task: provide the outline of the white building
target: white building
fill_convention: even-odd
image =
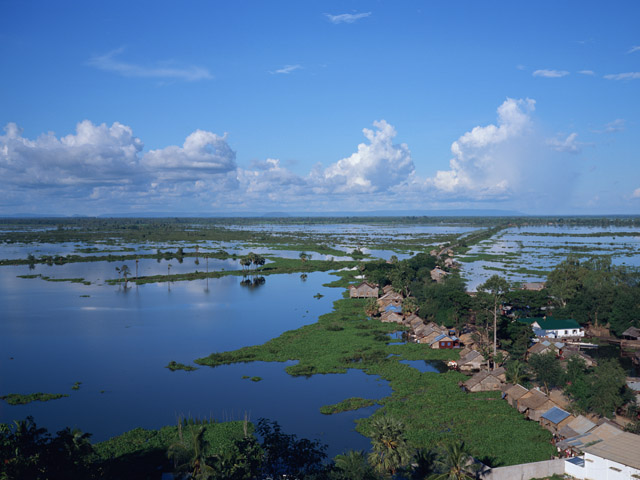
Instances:
[[[584,456],[570,458],[565,461],[565,473],[577,479],[584,480],[635,480],[640,479],[640,436],[625,432],[621,432],[610,438],[582,448]]]

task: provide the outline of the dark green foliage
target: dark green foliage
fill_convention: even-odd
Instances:
[[[554,352],[546,352],[548,353],[532,355],[529,360],[529,365],[534,376],[537,382],[544,385],[546,391],[549,392],[549,388],[551,388],[564,385],[565,380],[565,376],[559,361],[558,361]]]
[[[52,400],[58,399],[70,396],[66,394],[55,394],[45,393],[37,392],[39,393],[25,394],[21,394],[11,393],[4,396],[0,396],[0,399],[5,401],[11,405],[18,405],[27,404],[31,402],[38,401],[44,402]]]
[[[59,480],[75,478],[89,479],[98,478],[100,471],[91,464],[95,459],[94,451],[89,441],[90,435],[75,429],[71,430],[67,428],[58,432],[54,438],[45,429],[37,427],[32,417],[22,421],[15,421],[12,425],[0,424],[0,477],[4,480]]]
[[[362,451],[355,451],[351,450],[344,454],[337,455],[334,460],[334,466],[330,478],[333,480],[375,480],[379,478],[367,460],[366,454]]]
[[[172,360],[168,364],[165,368],[167,368],[172,371],[181,370],[188,371],[188,372],[197,370],[197,367],[192,366],[180,363],[177,362]]]
[[[366,399],[358,397],[351,397],[340,402],[336,404],[323,406],[320,409],[320,413],[328,415],[354,410],[375,405],[377,402],[376,400]]]
[[[498,333],[498,338],[500,339],[501,347],[507,351],[514,359],[524,360],[530,342],[534,335],[531,325],[522,323],[508,319],[503,319],[499,326]]]

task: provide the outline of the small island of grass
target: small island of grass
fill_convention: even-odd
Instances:
[[[173,361],[170,361],[168,365],[164,368],[167,368],[172,371],[180,370],[189,371],[193,371],[197,370],[197,367],[192,367],[194,366],[187,365]]]
[[[25,394],[21,394],[11,393],[4,396],[0,396],[0,399],[6,401],[10,405],[22,405],[30,403],[35,401],[39,401],[44,402],[61,398],[70,396],[66,394],[56,394],[37,392],[39,393]]]
[[[335,404],[322,406],[319,412],[325,415],[329,415],[343,412],[356,410],[358,409],[375,405],[377,402],[376,400],[366,399],[359,397],[352,397]]]

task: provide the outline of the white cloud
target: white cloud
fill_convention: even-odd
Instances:
[[[613,121],[606,124],[602,130],[596,131],[596,133],[612,133],[621,132],[625,130],[625,119],[617,119]]]
[[[289,74],[297,70],[302,69],[301,65],[295,64],[297,65],[286,65],[283,67],[277,70],[269,72],[272,74]]]
[[[220,136],[208,131],[196,130],[187,137],[182,147],[174,146],[169,146],[162,149],[152,150],[145,154],[142,160],[143,166],[149,170],[155,172],[158,177],[164,180],[183,181],[195,181],[206,175],[226,173],[236,169],[235,159],[236,155],[227,142],[227,134]]]
[[[564,70],[555,70],[541,69],[533,72],[533,76],[539,77],[550,78],[560,78],[569,75],[569,72]]]
[[[560,152],[571,153],[580,153],[581,149],[580,143],[577,140],[578,134],[574,132],[570,134],[564,139],[559,136],[551,139],[547,139],[547,144],[556,151]]]
[[[336,15],[326,14],[325,15],[329,20],[331,22],[335,24],[344,23],[353,23],[359,20],[370,16],[372,12],[365,12],[367,13],[347,14],[340,14]]]
[[[521,149],[527,145],[522,141],[532,128],[530,115],[535,109],[535,101],[531,99],[517,100],[509,98],[498,109],[498,125],[477,126],[463,135],[451,145],[451,151],[455,157],[450,160],[450,170],[436,172],[435,177],[427,179],[427,185],[432,185],[442,193],[480,199],[509,195],[518,182],[521,172],[518,163],[523,158]]]
[[[632,198],[640,198],[640,188],[636,188],[638,189],[635,189],[632,195]]]
[[[105,71],[116,73],[126,77],[143,77],[184,80],[189,81],[207,80],[214,78],[207,69],[202,67],[194,66],[177,67],[168,65],[154,66],[145,66],[128,63],[119,60],[115,58],[125,50],[121,48],[112,51],[105,54],[92,57],[88,62],[89,65]]]
[[[374,192],[385,191],[407,180],[408,176],[414,173],[414,166],[408,146],[404,144],[393,144],[393,140],[396,135],[396,130],[384,120],[373,122],[375,130],[363,129],[363,133],[370,143],[359,143],[357,151],[347,158],[342,159],[323,170],[317,169],[312,175],[325,191],[344,192]]]
[[[627,53],[629,54],[634,53],[640,51],[640,46],[632,46]]]
[[[58,138],[51,132],[43,135],[34,140],[23,137],[21,129],[14,123],[7,124],[4,136],[0,136],[0,175],[4,178],[10,178],[13,186],[35,186],[39,185],[43,187],[85,186],[122,183],[127,184],[133,182],[138,171],[138,154],[143,148],[141,140],[133,136],[131,128],[115,121],[110,128],[105,124],[95,125],[87,119],[76,125],[76,133]]]
[[[595,73],[593,70],[581,70],[577,73],[584,75],[592,76],[596,74]]]
[[[640,79],[640,72],[627,72],[625,73],[613,74],[609,74],[604,76],[605,79],[614,80],[627,80]]]

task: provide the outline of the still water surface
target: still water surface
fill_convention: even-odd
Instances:
[[[380,398],[392,392],[385,382],[354,369],[343,375],[317,375],[310,378],[288,376],[284,370],[287,364],[254,362],[213,368],[203,367],[194,372],[170,371],[163,367],[171,360],[186,363],[215,351],[231,350],[247,345],[261,344],[285,331],[316,321],[318,316],[331,310],[333,301],[341,297],[342,290],[321,285],[336,278],[326,273],[311,273],[304,283],[297,274],[270,276],[257,288],[242,287],[240,277],[224,277],[207,281],[149,284],[124,290],[116,286],[47,282],[40,279],[16,279],[17,274],[33,273],[25,266],[0,268],[0,394],[41,392],[66,393],[71,397],[44,403],[36,402],[22,406],[10,406],[0,401],[0,422],[6,422],[33,414],[38,424],[54,431],[69,425],[92,433],[95,441],[103,440],[135,427],[154,428],[174,423],[179,415],[241,420],[246,410],[253,421],[262,416],[278,421],[286,431],[329,444],[331,456],[350,448],[367,449],[370,441],[354,431],[354,419],[370,415],[376,407],[330,416],[321,415],[318,408],[353,396]],[[89,263],[44,268],[73,268],[62,275],[93,277],[90,269],[100,266]],[[243,379],[243,375],[263,377],[258,383]],[[74,382],[82,382],[79,391],[70,390]],[[313,298],[317,292],[325,296],[320,299]]]

